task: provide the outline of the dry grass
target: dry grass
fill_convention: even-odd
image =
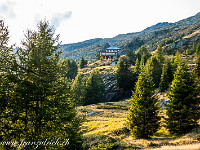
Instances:
[[[94,150],[95,149],[124,149],[128,150],[135,149],[154,149],[159,150],[172,149],[176,150],[181,149],[186,149],[193,150],[198,149],[200,145],[198,144],[197,137],[198,133],[200,136],[200,129],[198,128],[194,129],[192,132],[181,137],[176,137],[172,135],[163,127],[150,138],[152,139],[134,139],[130,134],[126,126],[126,117],[128,113],[128,110],[122,108],[129,108],[131,104],[131,100],[129,99],[124,101],[114,102],[102,103],[93,105],[83,106],[78,107],[78,114],[85,116],[85,120],[82,126],[83,135],[84,139],[84,146],[88,149]],[[162,99],[166,99],[168,95],[158,95]],[[160,115],[165,115],[165,111],[161,111]],[[105,105],[107,107],[101,107]]]
[[[163,146],[159,148],[153,148],[153,150],[200,150],[200,143],[196,143],[196,144],[183,145],[175,146]],[[151,149],[147,148],[149,149],[144,149],[147,150],[152,150],[152,147]]]

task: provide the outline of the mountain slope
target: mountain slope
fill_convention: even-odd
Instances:
[[[118,35],[112,38],[98,38],[76,43],[61,45],[61,47],[63,50],[62,58],[69,57],[70,59],[74,59],[79,60],[83,56],[88,59],[94,59],[96,52],[102,51],[103,50],[110,45],[114,45],[119,47],[122,49],[121,54],[124,54],[130,50],[136,51],[141,45],[145,45],[150,51],[154,51],[158,45],[158,44],[163,43],[164,43],[165,47],[169,47],[172,49],[170,53],[174,53],[177,49],[181,48],[186,47],[190,47],[192,43],[190,43],[195,41],[195,42],[199,41],[199,32],[197,32],[200,28],[200,13],[197,14],[191,17],[184,19],[174,23],[170,23],[166,22],[160,23],[157,24],[147,28],[140,32],[131,33],[123,34]],[[192,34],[193,33],[197,33],[192,36],[188,36]]]

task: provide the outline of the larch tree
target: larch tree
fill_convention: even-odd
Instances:
[[[69,93],[67,81],[63,78],[62,74],[62,70],[59,64],[59,57],[61,53],[59,49],[59,36],[54,37],[54,29],[50,27],[48,22],[44,21],[45,22],[40,21],[38,25],[38,30],[34,31],[28,30],[28,31],[22,44],[23,47],[18,50],[18,55],[20,68],[20,72],[18,73],[19,81],[17,85],[17,94],[16,99],[18,100],[17,104],[19,107],[18,114],[21,118],[16,123],[16,124],[20,130],[19,138],[34,141],[45,141],[46,139],[54,141],[54,140],[58,139],[63,142],[68,140],[69,144],[65,145],[56,145],[52,146],[46,145],[41,145],[39,149],[49,149],[51,148],[56,149],[60,149],[64,148],[69,149],[80,149],[82,141],[79,132],[81,123],[79,118],[77,116],[75,106],[71,97]],[[28,149],[33,149],[35,145],[27,145],[23,148]]]

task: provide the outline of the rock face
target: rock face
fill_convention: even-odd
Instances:
[[[117,80],[114,74],[113,70],[112,70],[105,72],[102,76],[105,83],[107,93],[106,98],[105,100],[108,101],[117,101],[123,98],[123,93],[120,92],[117,88]]]

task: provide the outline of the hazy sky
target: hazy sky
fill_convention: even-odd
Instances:
[[[119,34],[123,34],[127,33],[140,31],[159,22],[175,22],[194,15],[200,11],[200,0],[0,0],[0,19],[3,19],[9,27],[10,35],[10,43],[16,43],[19,45],[24,36],[23,36],[27,29],[36,29],[38,21],[46,19],[56,28],[56,34],[60,34],[60,39],[63,45],[64,44],[82,41],[94,38],[104,38],[113,37]]]

